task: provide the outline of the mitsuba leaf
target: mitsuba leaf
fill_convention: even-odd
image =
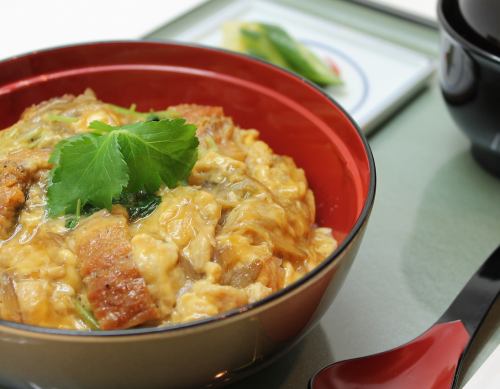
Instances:
[[[186,178],[191,171],[197,158],[197,152],[198,140],[195,135],[197,127],[185,123],[184,119],[165,119],[158,121],[141,122],[121,127],[119,142],[128,166],[130,175],[127,191],[131,193],[142,191],[153,194],[159,187],[162,182],[171,188],[177,186],[178,182]]]
[[[129,220],[134,221],[143,218],[147,216],[154,211],[161,201],[161,197],[153,194],[149,194],[144,192],[139,192],[137,193],[122,193],[116,201],[116,203],[123,205],[127,210],[129,215]]]
[[[67,141],[60,148],[56,148],[50,160],[54,160],[58,163],[52,172],[48,189],[48,199],[49,215],[53,217],[68,213],[75,213],[77,202],[81,202],[82,207],[89,203],[97,207],[111,209],[112,200],[119,195],[127,184],[129,179],[126,163],[120,150],[116,135],[100,136],[89,134],[84,134]]]
[[[124,193],[135,195],[137,206],[127,208],[138,218],[154,209],[159,202],[157,198],[145,195],[154,194],[163,183],[172,188],[187,179],[196,161],[198,141],[195,126],[186,123],[184,119],[161,119],[114,127],[95,120],[89,126],[94,132],[75,136],[57,143],[49,161],[54,165],[50,175],[48,191],[48,200],[49,216],[53,217],[65,214],[74,214],[79,203],[84,215],[86,209],[111,208],[112,203],[120,203]]]

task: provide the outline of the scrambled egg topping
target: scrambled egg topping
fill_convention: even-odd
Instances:
[[[46,210],[46,191],[50,165],[47,161],[51,150],[61,139],[87,131],[90,121],[99,120],[112,125],[121,125],[138,120],[133,115],[97,100],[90,90],[76,97],[68,95],[50,100],[26,110],[18,123],[0,133],[0,318],[40,326],[71,329],[91,329],[78,307],[85,307],[97,317],[100,328],[107,329],[185,322],[205,318],[261,299],[293,282],[316,266],[336,248],[330,229],[315,227],[315,201],[302,169],[298,168],[290,157],[276,155],[259,137],[258,131],[241,129],[218,107],[181,105],[168,108],[196,126],[200,142],[199,157],[185,186],[160,189],[161,203],[149,216],[131,223],[123,206],[115,205],[111,211],[102,210],[84,218],[73,231],[65,227],[64,217],[49,219]],[[125,293],[108,295],[126,287]],[[133,281],[133,286],[123,283],[125,278]],[[62,116],[72,120],[53,120]],[[109,310],[119,305],[119,311]]]

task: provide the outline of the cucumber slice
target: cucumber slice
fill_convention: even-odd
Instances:
[[[277,65],[288,68],[288,65],[282,56],[274,47],[268,39],[266,34],[258,23],[232,21],[230,22],[226,22],[223,27],[223,44],[225,48],[249,54]]]
[[[290,68],[306,78],[320,85],[338,85],[342,83],[341,79],[309,49],[294,39],[284,30],[278,26],[260,23],[259,25],[262,31],[266,34],[269,41],[288,64]]]
[[[230,50],[241,52],[245,52],[245,49],[241,39],[240,33],[241,23],[236,21],[233,21],[224,23],[223,28],[223,47],[224,47]]]
[[[266,34],[257,23],[248,23],[241,26],[240,32],[241,40],[246,52],[252,55],[270,62],[279,66],[288,68],[288,65],[282,56],[274,47],[269,40]]]

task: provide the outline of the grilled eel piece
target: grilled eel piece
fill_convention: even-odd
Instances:
[[[0,239],[7,239],[11,234],[17,222],[18,213],[26,201],[26,193],[30,185],[39,178],[40,171],[50,169],[51,166],[48,161],[50,152],[47,150],[22,150],[22,151],[11,153],[4,159],[0,163]]]
[[[159,319],[159,313],[147,288],[145,281],[135,265],[131,256],[131,249],[130,238],[128,234],[127,220],[125,216],[110,214],[105,211],[97,213],[98,217],[90,217],[79,225],[73,233],[75,245],[75,251],[80,261],[80,273],[87,290],[87,296],[93,312],[101,328],[107,330],[128,328]]]

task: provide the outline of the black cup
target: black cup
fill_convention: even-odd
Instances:
[[[485,40],[472,28],[468,24],[462,14],[457,0],[440,0],[438,9],[441,37],[440,74],[440,86],[449,111],[456,122],[472,142],[472,152],[477,161],[484,167],[495,175],[500,176],[500,52],[492,43]],[[493,8],[490,12],[499,12]],[[477,1],[479,7],[482,1]]]

